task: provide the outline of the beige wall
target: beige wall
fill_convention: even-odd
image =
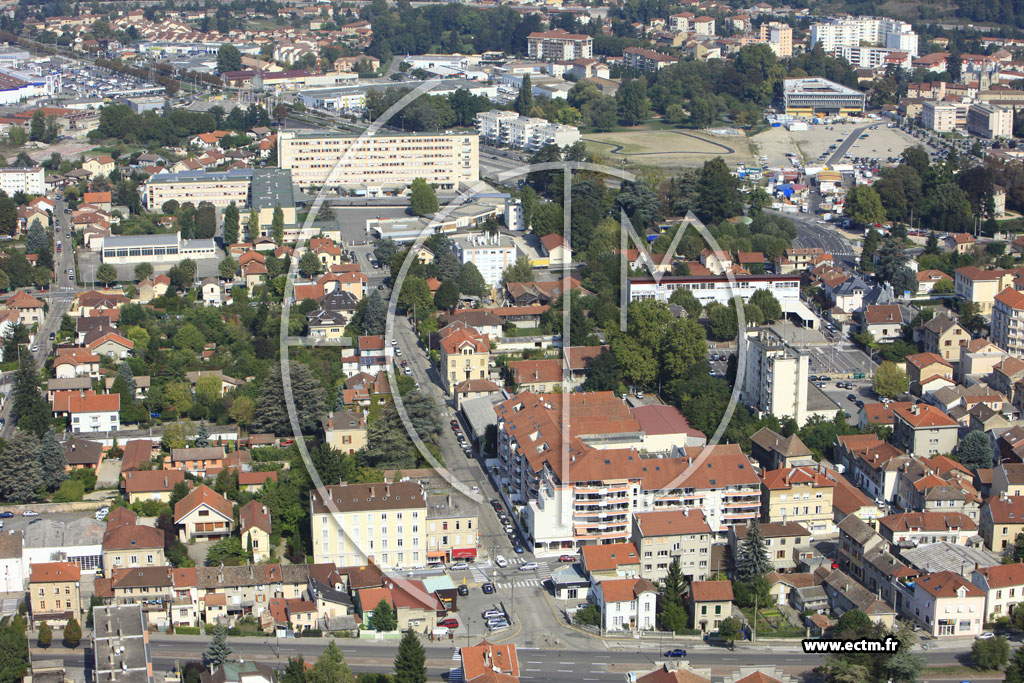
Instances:
[[[452,549],[459,548],[477,547],[479,536],[479,522],[476,516],[467,517],[462,516],[443,518],[432,518],[427,521],[427,548],[429,552],[436,552],[445,551],[448,558],[450,558]]]
[[[79,582],[69,581],[29,584],[30,607],[34,622],[38,619],[37,615],[70,611],[78,622],[82,626]],[[52,626],[56,623],[63,624],[64,620],[59,622],[46,620]]]
[[[811,483],[793,485],[790,489],[770,491],[762,486],[762,514],[765,522],[795,522],[801,524],[814,535],[828,533],[832,525],[833,513],[833,498],[834,488],[824,486],[814,487]]]
[[[318,563],[329,562],[341,566],[364,565],[368,556],[373,558],[375,563],[386,569],[426,564],[426,507],[417,508],[410,508],[353,512],[340,512],[336,514],[313,514],[311,520],[314,561]]]
[[[657,582],[666,576],[668,566],[674,557],[678,557],[683,574],[690,580],[707,580],[711,572],[710,561],[711,534],[694,534],[642,537],[634,523],[632,540],[638,549],[641,560],[641,577]]]
[[[138,548],[104,551],[103,556],[104,573],[109,577],[114,569],[118,569],[157,566],[163,566],[167,564],[163,548],[143,548]]]
[[[732,603],[727,601],[723,602],[707,602],[693,603],[691,600],[691,608],[693,623],[693,627],[699,629],[703,632],[713,631],[717,630],[722,620],[730,617],[732,613]]]
[[[442,366],[445,370],[444,375],[447,385],[447,393],[451,394],[455,386],[468,379],[485,379],[487,375],[489,359],[489,353],[472,353],[468,347],[461,353],[448,355],[442,347],[441,360]]]
[[[234,202],[239,209],[247,208],[251,177],[210,180],[187,180],[183,179],[172,182],[161,181],[158,175],[154,180],[146,184],[147,208],[151,211],[159,211],[162,204],[172,199],[182,204],[189,202],[196,206],[203,202],[208,202],[222,209]]]
[[[258,563],[270,559],[271,551],[270,535],[265,531],[257,527],[253,527],[246,530],[242,535],[242,550],[248,551],[250,538],[252,543],[253,561]]]

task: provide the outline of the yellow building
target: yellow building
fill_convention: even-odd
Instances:
[[[833,501],[834,483],[813,467],[806,466],[766,471],[762,480],[762,518],[765,522],[774,523],[796,522],[811,532],[812,536],[824,535],[833,532]]]
[[[239,527],[243,550],[252,552],[252,560],[257,563],[266,561],[270,559],[272,550],[270,538],[272,531],[271,517],[269,509],[254,499],[239,509]]]
[[[311,524],[314,559],[315,563],[332,563],[339,566],[354,566],[366,564],[369,559],[382,568],[389,569],[425,564],[426,550],[426,523],[427,509],[424,495],[419,485],[413,482],[380,483],[331,485],[326,487],[330,497],[326,501],[315,488],[310,493]]]
[[[490,345],[487,335],[482,335],[472,328],[460,328],[443,335],[440,343],[441,356],[440,363],[447,393],[451,394],[455,386],[467,380],[487,378],[490,355]]]
[[[366,421],[363,415],[352,411],[342,409],[329,413],[324,422],[325,442],[339,452],[352,454],[359,450],[367,444],[367,436]]]
[[[429,496],[427,502],[427,560],[445,562],[453,560],[472,560],[476,558],[479,539],[479,523],[477,509],[470,500],[458,494],[439,494]]]
[[[969,266],[956,269],[954,276],[954,292],[960,298],[975,303],[978,307],[980,313],[984,315],[990,314],[994,305],[996,295],[1008,286],[1012,286],[1017,276],[1016,271],[999,269],[985,270],[975,266]]]
[[[33,563],[29,583],[29,592],[31,617],[34,624],[44,621],[50,626],[66,624],[70,618],[74,618],[81,624],[80,582],[81,572],[80,568],[72,562]]]
[[[986,547],[995,552],[1000,553],[1013,544],[1019,534],[1024,533],[1024,496],[1010,496],[1001,494],[996,497],[991,498],[982,505],[980,514],[979,527],[980,535],[984,538]]]

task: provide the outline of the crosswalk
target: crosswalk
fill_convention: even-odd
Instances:
[[[543,586],[552,573],[550,567],[549,562],[545,560],[530,560],[526,558],[516,557],[509,560],[509,567],[517,567],[528,562],[535,562],[538,566],[536,570],[520,572],[522,576],[504,577],[494,584],[499,589],[503,588],[508,589],[514,587],[518,588],[539,587]]]
[[[483,583],[488,582],[490,578],[487,574],[484,568],[475,565],[471,565],[471,568],[470,568],[472,580],[479,583]]]
[[[461,649],[456,648],[452,657],[452,662],[447,680],[450,683],[462,683],[464,679],[462,665]]]

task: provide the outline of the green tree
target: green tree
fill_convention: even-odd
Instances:
[[[100,282],[109,287],[112,284],[117,281],[118,277],[117,269],[112,264],[106,263],[102,263],[96,270],[95,275],[95,279]]]
[[[533,99],[531,78],[529,74],[524,74],[520,88],[516,98],[513,104],[513,109],[522,116],[529,116],[533,108]]]
[[[743,204],[738,179],[734,177],[722,158],[717,157],[704,163],[698,176],[697,187],[699,193],[694,211],[698,218],[706,224],[717,223],[724,219],[742,214]]]
[[[1010,650],[1008,641],[1001,635],[994,638],[975,640],[972,645],[971,652],[975,666],[981,669],[994,670],[1002,669],[1008,663]]]
[[[66,461],[64,457],[64,448],[57,438],[55,431],[51,428],[46,430],[40,440],[40,474],[45,488],[52,491],[57,488],[66,477]]]
[[[647,96],[647,87],[646,80],[642,78],[628,80],[621,85],[616,94],[617,103],[620,119],[628,125],[634,126],[648,118],[650,103]]]
[[[719,636],[727,641],[732,648],[734,642],[740,635],[740,621],[734,617],[728,617],[720,622],[719,627]]]
[[[39,627],[37,639],[37,642],[40,647],[47,648],[52,644],[52,631],[46,622],[42,621]]]
[[[36,371],[34,363],[29,353],[25,352],[21,354],[18,370],[14,376],[13,399],[11,418],[14,424],[21,430],[40,436],[51,427],[50,420],[51,411],[47,402],[39,390],[39,376]],[[17,359],[16,355],[11,360]]]
[[[260,235],[260,229],[259,212],[255,209],[251,209],[249,215],[247,225],[247,229],[250,240],[254,240]]]
[[[305,251],[299,261],[299,271],[305,278],[314,278],[320,274],[323,265],[315,252],[311,251]]]
[[[673,291],[669,298],[669,303],[681,306],[685,311],[688,317],[695,320],[698,319],[703,309],[703,307],[689,288],[678,288]]]
[[[435,190],[422,178],[415,178],[410,187],[411,194],[410,199],[410,209],[414,216],[425,216],[438,212],[438,202]]]
[[[386,599],[382,598],[374,608],[369,624],[375,630],[379,632],[392,631],[396,630],[398,625],[394,609]]]
[[[217,64],[218,72],[222,74],[226,72],[237,71],[242,68],[242,56],[237,47],[229,43],[223,43],[218,50]]]
[[[204,657],[207,663],[211,666],[216,667],[231,660],[230,656],[232,651],[228,643],[228,628],[222,625],[217,625],[214,630],[213,637],[204,653]]]
[[[271,231],[272,237],[276,244],[283,245],[284,241],[284,216],[282,207],[280,205],[276,205],[272,216]]]
[[[1005,670],[1004,683],[1024,683],[1024,646],[1020,646],[1014,652]]]
[[[376,335],[383,334],[385,330],[388,305],[380,295],[378,291],[374,290],[364,301],[366,302],[361,311],[360,327],[364,335]],[[403,292],[407,283],[410,278],[407,278],[406,283],[403,283]]]
[[[894,398],[906,393],[909,387],[908,377],[904,371],[892,362],[885,361],[876,369],[873,380],[873,389],[880,397]]]
[[[763,314],[764,322],[768,323],[772,323],[782,318],[783,314],[781,306],[777,299],[769,290],[763,289],[759,289],[750,297],[750,303],[757,306]]]
[[[403,310],[417,319],[421,318],[426,313],[432,312],[435,304],[426,280],[421,277],[410,275],[403,281],[398,300],[398,306]],[[456,288],[456,298],[458,293]]]
[[[931,255],[937,255],[941,254],[941,248],[939,244],[938,236],[934,230],[931,230],[927,238],[924,253]]]
[[[458,280],[458,290],[463,294],[471,296],[485,297],[489,289],[488,285],[474,263],[468,261],[461,265]]]
[[[735,309],[730,305],[724,305],[716,303],[712,303],[707,307],[708,325],[708,330],[712,338],[718,341],[727,341],[738,338],[738,321]]]
[[[0,471],[6,473],[0,479],[0,499],[11,502],[30,502],[37,499],[39,491],[45,484],[40,464],[41,450],[39,439],[32,433],[19,431],[15,432],[14,437],[4,443],[0,452]]]
[[[238,263],[234,258],[229,255],[224,258],[218,265],[218,273],[221,278],[226,281],[230,281],[234,279],[238,271]]]
[[[395,672],[394,679],[395,683],[427,683],[427,670],[425,664],[425,650],[414,630],[410,629],[404,633],[399,645],[398,652],[394,664]]]
[[[152,277],[154,271],[153,266],[149,263],[138,263],[134,269],[135,279],[140,282],[149,278]]]
[[[956,450],[957,459],[966,467],[972,470],[991,468],[994,462],[994,453],[988,436],[980,430],[971,430],[958,444]]]
[[[343,654],[338,648],[333,639],[319,657],[315,665],[311,668],[306,676],[307,683],[355,683],[355,678],[346,662]]]
[[[82,630],[77,620],[72,616],[68,621],[64,628],[63,637],[65,644],[72,649],[76,648],[81,641],[82,637]]]
[[[46,118],[43,109],[37,109],[32,115],[30,122],[29,135],[29,139],[33,141],[44,141],[46,134]]]
[[[8,138],[11,144],[16,147],[19,147],[25,144],[29,139],[29,135],[22,126],[17,125],[15,126],[11,126],[8,132]]]
[[[435,293],[433,301],[434,305],[440,310],[452,310],[458,303],[460,294],[459,289],[455,281],[451,280],[445,280]]]
[[[233,200],[224,210],[223,215],[223,239],[225,246],[237,243],[239,238],[240,220],[240,211]]]
[[[872,225],[884,221],[886,217],[878,192],[871,185],[857,185],[848,191],[844,213],[854,224],[865,225]]]
[[[871,631],[873,624],[869,616],[864,611],[857,609],[846,611],[841,617],[837,624],[836,631],[844,638],[850,639],[868,636]]]
[[[736,562],[736,576],[741,581],[747,582],[760,577],[772,571],[772,564],[768,557],[767,547],[759,527],[759,523],[755,520],[749,523],[746,536],[738,547]]]
[[[520,256],[515,263],[503,272],[502,277],[502,281],[506,283],[519,282],[530,282],[534,280],[533,272],[529,260],[524,257]]]
[[[290,388],[298,418],[300,428],[303,433],[313,433],[320,426],[320,418],[326,410],[326,394],[320,383],[313,375],[305,364],[293,361],[290,365]],[[280,364],[274,364],[269,376],[264,382],[253,417],[253,429],[259,433],[274,433],[280,435],[292,435],[292,428],[287,409],[281,368]]]

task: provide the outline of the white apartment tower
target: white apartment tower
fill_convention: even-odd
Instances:
[[[743,393],[743,401],[761,414],[772,414],[779,418],[792,417],[801,427],[808,419],[807,400],[808,392],[809,356],[788,344],[779,334],[769,328],[758,328],[748,337]]]
[[[541,118],[520,116],[516,112],[492,110],[493,111],[477,113],[476,124],[481,138],[491,144],[498,144],[533,152],[547,145],[555,145],[562,148],[575,144],[581,138],[579,129],[573,126],[551,123]]]
[[[825,52],[832,53],[838,46],[858,46],[865,43],[906,52],[913,57],[918,56],[918,37],[909,24],[892,18],[863,17],[836,17],[824,22],[811,24],[811,47],[821,44]]]

